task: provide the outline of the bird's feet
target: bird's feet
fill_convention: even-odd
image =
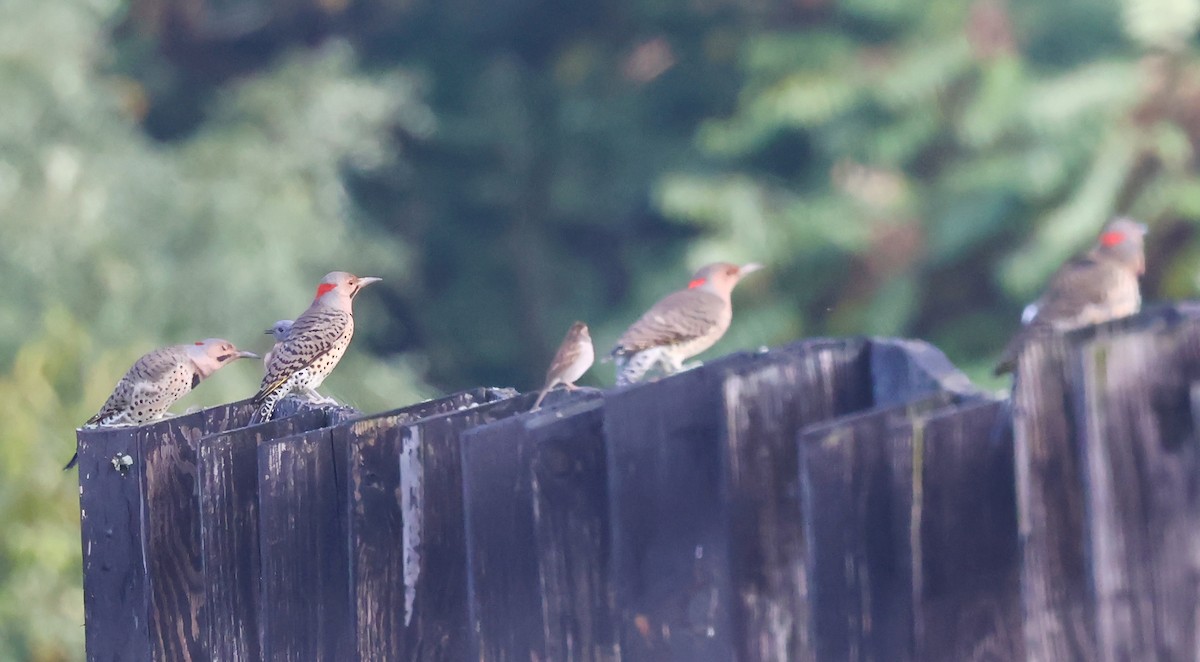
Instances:
[[[304,389],[302,393],[304,398],[308,400],[311,403],[319,405],[340,406],[340,403],[331,397],[324,396],[313,389]]]

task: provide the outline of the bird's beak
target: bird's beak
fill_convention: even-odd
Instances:
[[[257,354],[247,351],[239,351],[236,355],[240,358],[247,358],[256,359],[261,358]]]
[[[263,333],[266,335],[271,335],[274,333],[273,329],[266,329]]]
[[[748,263],[748,264],[741,266],[738,273],[739,277],[743,277],[750,273],[761,270],[764,266],[758,263]]]
[[[378,277],[360,277],[358,279],[357,286],[351,295],[351,298],[356,297],[359,292],[365,287],[373,283],[381,281],[382,279]]]

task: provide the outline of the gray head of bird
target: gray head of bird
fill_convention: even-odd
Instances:
[[[760,264],[750,263],[741,266],[724,262],[719,262],[706,265],[697,270],[688,285],[689,289],[700,289],[710,291],[724,297],[728,297],[741,278],[764,267]]]
[[[1094,254],[1104,259],[1113,260],[1141,275],[1145,270],[1144,238],[1148,230],[1147,225],[1122,216],[1110,222],[1106,225],[1093,250]]]
[[[293,320],[280,320],[276,322],[269,328],[264,331],[265,334],[272,335],[277,342],[281,342],[285,340],[293,325]]]
[[[257,354],[247,351],[238,350],[231,342],[218,338],[209,338],[187,346],[186,353],[195,365],[201,376],[206,378],[220,368],[240,358],[258,358]]]
[[[383,279],[376,277],[360,277],[347,272],[335,271],[326,275],[319,283],[314,300],[319,301],[333,302],[337,301],[348,302],[354,298],[362,288]]]

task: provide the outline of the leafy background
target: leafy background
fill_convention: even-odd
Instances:
[[[821,334],[897,334],[930,339],[983,385],[999,387],[986,373],[1027,302],[1062,258],[1084,246],[1110,214],[1129,213],[1152,224],[1145,291],[1151,301],[1187,297],[1198,287],[1200,67],[1195,36],[1200,0],[785,0],[602,0],[586,3],[541,0],[4,0],[0,10],[0,452],[0,660],[77,660],[84,656],[76,477],[58,470],[73,450],[73,427],[93,413],[130,362],[151,347],[219,335],[259,352],[269,345],[262,329],[303,309],[320,275],[336,267],[385,278],[358,302],[360,336],[325,390],[366,410],[381,410],[478,383],[535,388],[564,329],[576,318],[588,321],[602,350],[654,299],[684,283],[691,269],[714,259],[765,262],[769,268],[738,287],[735,325],[710,355]],[[259,367],[247,361],[227,368],[179,404],[178,410],[247,396],[258,383]],[[611,384],[606,366],[584,381]]]

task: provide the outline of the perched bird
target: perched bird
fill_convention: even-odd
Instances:
[[[587,325],[577,320],[570,328],[558,349],[547,372],[545,383],[532,408],[536,410],[548,392],[557,385],[562,384],[570,391],[578,388],[573,384],[592,366],[594,359],[594,349]]]
[[[293,325],[293,320],[279,320],[268,329],[264,331],[264,334],[272,335],[276,341],[271,350],[268,351],[263,358],[264,367],[270,364],[273,352],[277,349],[282,342],[285,341]]]
[[[260,406],[254,420],[258,422],[269,420],[278,401],[292,391],[299,391],[310,397],[320,398],[315,391],[337,364],[345,352],[353,336],[354,328],[352,301],[363,288],[382,279],[373,277],[360,277],[345,272],[335,271],[326,275],[318,286],[314,300],[307,310],[294,320],[285,340],[274,347],[259,391],[251,401]]]
[[[1068,331],[1134,314],[1141,309],[1139,279],[1145,268],[1144,239],[1147,229],[1145,225],[1126,218],[1119,218],[1108,223],[1094,245],[1088,251],[1069,260],[1052,277],[1045,291],[1039,299],[1026,307],[1022,314],[1023,327],[1007,345],[995,370],[997,375],[1012,371],[1019,353],[1025,344],[1040,336]]]
[[[657,365],[667,374],[680,371],[683,361],[704,351],[717,342],[728,329],[732,317],[731,292],[741,278],[763,267],[758,264],[737,265],[726,263],[714,263],[703,267],[696,272],[687,289],[669,294],[654,305],[621,336],[611,354],[617,366],[617,385],[624,385],[640,381],[648,371]]]
[[[154,350],[139,358],[117,384],[114,390],[100,410],[85,423],[85,427],[100,427],[143,424],[163,418],[170,406],[217,370],[239,358],[259,358],[255,353],[239,350],[229,341],[221,339],[208,339],[190,344],[175,345]],[[77,462],[76,454],[64,469],[72,468]]]

